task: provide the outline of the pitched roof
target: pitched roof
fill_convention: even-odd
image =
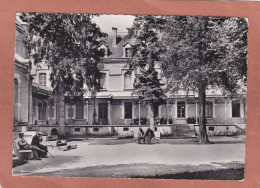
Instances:
[[[113,44],[114,36],[112,35],[108,35],[108,37],[104,38],[105,44],[109,49],[110,53],[107,58],[124,58],[123,54],[124,46],[125,44],[129,43],[130,45],[134,45],[136,43],[136,39],[131,39],[126,37],[126,34],[117,35],[117,45],[115,46],[111,45]]]

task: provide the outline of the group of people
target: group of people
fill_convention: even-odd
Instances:
[[[155,137],[155,135],[152,129],[148,128],[145,133],[142,129],[143,128],[139,128],[138,137],[138,144],[141,144],[141,140],[143,140],[144,145],[147,138],[148,145],[149,144],[151,144],[151,139]]]
[[[32,139],[31,145],[27,143],[27,142],[24,138],[24,133],[19,133],[18,146],[19,144],[20,149],[28,150],[32,150],[34,158],[34,159],[39,160],[41,160],[41,158],[46,158],[48,150],[47,147],[42,144],[42,133],[40,132],[38,132]],[[142,139],[144,144],[145,144],[147,139],[147,143],[150,144],[151,144],[151,139],[155,137],[155,135],[152,129],[148,128],[145,133],[142,128],[139,128],[138,137],[138,144],[141,144]]]
[[[34,159],[39,160],[41,160],[41,158],[45,158],[47,157],[47,153],[48,151],[47,147],[42,144],[42,134],[43,133],[39,132],[33,137],[31,144],[31,145],[27,143],[27,142],[24,138],[24,133],[19,133],[18,146],[19,144],[20,149],[31,150],[32,150],[34,158]]]

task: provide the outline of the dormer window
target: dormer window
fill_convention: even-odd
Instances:
[[[101,48],[100,50],[102,53],[103,54],[105,55],[102,57],[107,57],[106,49],[105,48]]]
[[[131,48],[125,48],[125,57],[127,58],[131,58]]]
[[[128,42],[124,44],[123,47],[123,57],[127,58],[131,58],[132,54],[132,45]]]
[[[104,54],[103,58],[107,58],[108,53],[108,49],[106,45],[102,44],[98,49],[103,53],[101,54]]]
[[[40,73],[39,76],[39,84],[44,85],[42,86],[46,86],[46,73]]]

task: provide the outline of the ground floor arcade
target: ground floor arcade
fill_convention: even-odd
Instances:
[[[132,134],[140,127],[149,127],[149,123],[151,107],[146,103],[130,97],[98,97],[94,100],[90,98],[78,99],[65,99],[65,124],[67,132],[74,135],[81,134],[112,134],[122,132],[126,134]],[[155,113],[156,120],[155,123],[157,128],[163,132],[172,132],[172,125],[179,125],[198,124],[198,104],[195,97],[181,97],[171,98],[163,104],[159,106]],[[228,99],[220,96],[218,97],[207,97],[206,112],[207,124],[216,126],[231,125],[239,125],[245,127],[246,117],[246,103],[245,99]],[[38,126],[48,130],[48,132],[54,131],[58,132],[58,113],[57,106],[53,100],[51,101],[47,98],[45,99],[38,100],[33,100],[33,112],[34,126]]]

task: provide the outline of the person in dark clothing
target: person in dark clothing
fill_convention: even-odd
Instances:
[[[138,144],[141,144],[141,140],[143,139],[143,143],[145,143],[144,132],[141,127],[140,129],[139,127],[138,138]]]
[[[33,147],[33,145],[29,145],[24,138],[24,133],[19,133],[19,135],[18,144],[21,150],[32,150],[34,158],[37,160],[41,160],[38,155],[38,153],[44,153],[45,151],[41,149],[34,145]]]
[[[37,147],[44,151],[45,152],[38,152],[38,156],[41,158],[46,158],[47,156],[47,152],[48,150],[46,146],[42,145],[42,134],[43,133],[39,132],[33,137],[31,144],[32,145]]]
[[[148,142],[148,144],[151,144],[151,139],[155,137],[154,133],[152,129],[148,128],[145,134],[145,138],[147,138]]]

